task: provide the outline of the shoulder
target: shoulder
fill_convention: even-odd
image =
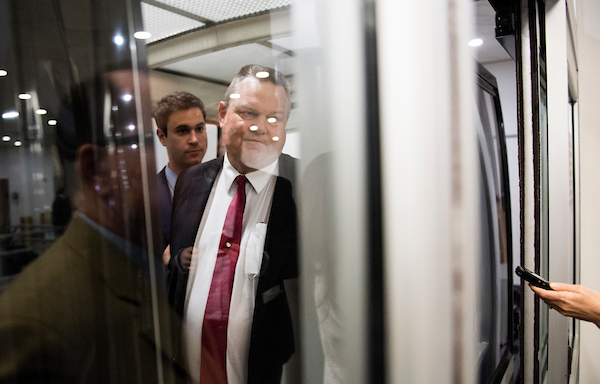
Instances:
[[[193,166],[182,171],[178,178],[177,185],[197,180],[199,178],[214,178],[223,165],[223,157],[219,157],[210,161]]]
[[[166,166],[156,175],[157,179],[157,181],[160,185],[161,184],[167,185],[166,174]]]
[[[280,165],[284,165],[286,167],[293,167],[295,168],[298,164],[299,160],[287,154],[283,153],[279,156]]]
[[[281,154],[279,158],[279,176],[284,179],[288,180],[292,186],[292,188],[295,186],[297,178],[297,171],[299,160],[287,154]]]

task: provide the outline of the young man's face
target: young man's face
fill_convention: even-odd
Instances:
[[[167,135],[160,129],[157,130],[157,134],[161,142],[167,149],[169,160],[169,167],[177,174],[187,168],[200,163],[205,155],[207,147],[207,140],[205,122],[202,112],[199,108],[190,108],[190,109],[173,112],[169,117],[167,123]]]

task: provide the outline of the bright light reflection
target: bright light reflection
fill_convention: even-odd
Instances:
[[[2,141],[6,142],[10,141],[10,136],[6,135],[2,137]]]
[[[114,43],[118,45],[122,45],[124,42],[124,38],[120,35],[116,35],[118,36],[115,36],[113,40],[114,40]]]
[[[129,126],[128,124],[128,129],[132,131],[135,130],[135,125],[131,124]]]
[[[48,120],[48,125],[53,126],[57,125],[57,120],[51,119],[52,120]]]
[[[229,96],[231,100],[232,99],[239,99],[241,97],[240,94],[234,93]]]
[[[36,114],[40,115],[44,115],[48,113],[47,110],[43,109],[38,109],[37,111],[36,109]]]
[[[0,77],[3,77],[8,75],[8,72],[5,70],[0,70]]]
[[[474,47],[481,46],[483,44],[483,40],[479,38],[474,38],[476,39],[472,39],[469,43],[469,46]]]
[[[277,136],[273,136],[272,138],[273,139],[271,140],[276,142],[280,140],[281,139]]]
[[[259,78],[265,78],[269,77],[269,73],[264,71],[263,71],[256,73],[256,77]]]
[[[143,40],[148,39],[151,37],[151,33],[146,31],[139,31],[134,33],[134,37],[137,39]]]
[[[136,144],[132,144],[131,147],[133,149],[137,149],[138,147],[138,145]]]
[[[126,94],[122,96],[122,99],[127,102],[131,101],[133,97],[131,94]]]
[[[274,117],[270,117],[272,118],[268,118],[267,121],[267,122],[272,123],[276,123],[277,121],[278,120]]]
[[[18,95],[19,99],[23,100],[27,100],[31,99],[32,96],[30,94],[26,93],[23,93]]]
[[[19,113],[15,111],[10,111],[2,114],[2,118],[7,119],[15,118],[19,116]]]
[[[258,129],[259,128],[255,125],[253,125],[249,127],[249,130],[252,131],[257,131]]]
[[[17,140],[17,141],[14,142],[14,145],[18,147],[22,145],[22,142]]]

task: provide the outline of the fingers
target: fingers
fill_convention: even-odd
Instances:
[[[186,269],[186,270],[190,268],[192,255],[193,247],[194,246],[191,246],[187,248],[181,253],[181,260],[180,260],[182,267]]]
[[[562,283],[553,282],[549,284],[551,288],[556,291],[562,291],[579,292],[581,288],[581,286],[577,285]]]

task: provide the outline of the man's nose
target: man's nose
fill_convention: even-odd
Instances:
[[[195,131],[191,131],[191,134],[188,141],[190,143],[197,143],[199,141],[197,135]]]
[[[264,134],[267,132],[267,128],[266,121],[262,121],[262,119],[255,119],[252,123],[249,128],[250,131],[256,134]]]

